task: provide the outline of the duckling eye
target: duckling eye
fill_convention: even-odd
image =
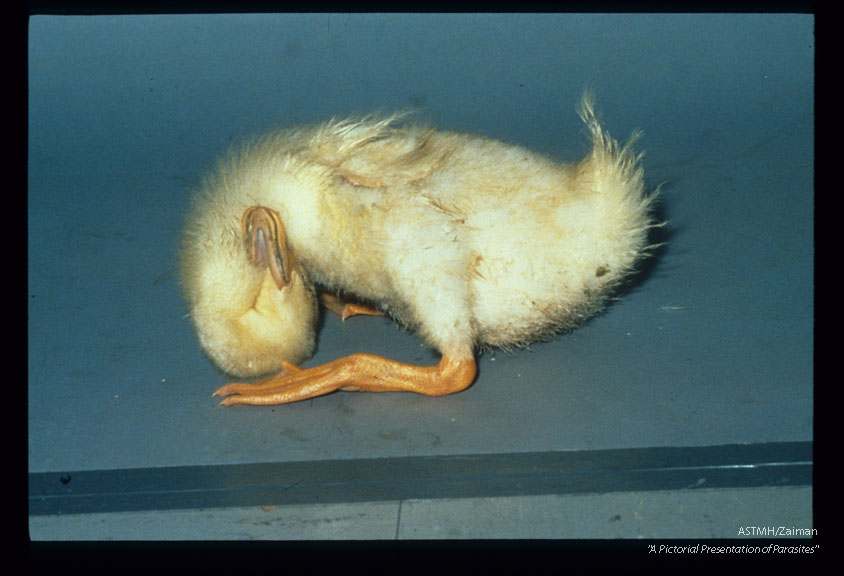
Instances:
[[[601,277],[605,275],[609,271],[608,267],[604,266],[600,266],[596,269],[595,276],[597,277]]]

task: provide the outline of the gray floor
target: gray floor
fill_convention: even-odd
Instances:
[[[88,472],[336,461],[353,466],[370,459],[560,453],[669,447],[772,446],[813,441],[814,19],[804,15],[559,16],[263,15],[227,16],[32,17],[29,30],[29,336],[29,473],[78,478]],[[423,117],[445,128],[481,132],[573,161],[586,152],[586,137],[573,110],[585,85],[594,88],[605,125],[618,138],[643,127],[646,178],[653,188],[663,183],[662,216],[670,222],[657,239],[668,242],[618,303],[580,329],[525,351],[483,354],[477,383],[461,394],[435,399],[402,394],[340,394],[288,406],[219,408],[209,393],[225,381],[200,352],[180,298],[175,266],[178,239],[192,186],[233,139],[271,128],[360,111],[416,107]],[[31,538],[366,538],[732,536],[739,524],[812,526],[810,485],[757,486],[738,483],[720,488],[617,490],[603,492],[390,500],[203,508],[115,509],[63,515],[61,505],[30,517]],[[344,323],[326,316],[313,364],[362,350],[417,364],[435,360],[416,337],[382,318],[354,318]],[[506,510],[508,522],[489,523]]]
[[[164,537],[181,540],[257,540],[352,539],[356,540],[431,539],[644,539],[732,539],[758,540],[766,529],[811,529],[811,518],[805,513],[812,505],[811,487],[798,486],[783,488],[743,488],[732,490],[621,492],[579,495],[544,495],[508,497],[419,500],[329,504],[212,508],[204,509],[35,516],[30,520],[30,531],[41,540],[158,540]]]

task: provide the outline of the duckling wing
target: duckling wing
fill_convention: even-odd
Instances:
[[[417,182],[424,179],[436,171],[451,150],[450,146],[443,146],[442,137],[434,138],[435,130],[421,126],[407,126],[398,124],[403,114],[396,114],[385,118],[377,119],[372,117],[328,123],[319,130],[312,141],[311,151],[319,163],[331,167],[351,184],[376,189]]]

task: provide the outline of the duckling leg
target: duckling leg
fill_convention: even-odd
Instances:
[[[329,293],[320,293],[320,303],[325,307],[340,316],[343,322],[349,317],[357,315],[382,316],[383,312],[361,304],[347,301],[340,297]]]
[[[285,363],[281,373],[261,380],[253,384],[231,383],[220,388],[212,395],[224,397],[220,405],[246,404],[265,405],[289,403],[320,396],[339,390],[379,392],[396,391],[406,391],[432,396],[441,396],[461,391],[471,385],[476,373],[476,363],[472,357],[455,359],[445,355],[437,366],[413,366],[366,354],[355,354],[319,366],[304,369]]]

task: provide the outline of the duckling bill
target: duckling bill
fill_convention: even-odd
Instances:
[[[630,142],[621,146],[607,134],[596,119],[591,98],[587,94],[578,109],[591,137],[592,150],[578,164],[562,164],[520,147],[473,135],[443,131],[408,123],[402,115],[329,121],[317,126],[275,132],[230,152],[203,181],[188,219],[182,249],[183,288],[201,346],[222,370],[241,379],[270,375],[254,383],[230,383],[215,391],[224,404],[280,404],[311,398],[335,391],[407,391],[436,396],[458,392],[471,385],[476,375],[475,352],[486,347],[516,348],[572,328],[603,308],[607,298],[647,252],[648,229],[654,226],[639,157]],[[435,366],[412,366],[362,352],[309,368],[298,367],[314,353],[319,303],[344,316],[385,313],[416,332],[442,355]]]

